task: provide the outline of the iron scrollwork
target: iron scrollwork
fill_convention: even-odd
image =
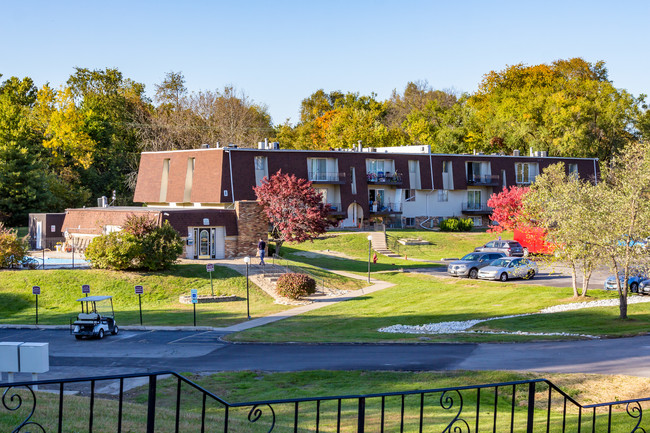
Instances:
[[[262,416],[263,412],[259,405],[255,405],[250,409],[248,416],[248,422],[254,423],[258,421]],[[276,418],[275,413],[271,405],[266,404],[271,412],[271,424],[269,429],[267,433],[269,433],[273,431],[275,424],[275,420]]]
[[[631,431],[631,433],[641,432],[646,433],[645,429],[639,426],[642,420],[642,408],[639,402],[638,401],[627,403],[626,408],[627,413],[631,418],[638,419],[637,423]]]
[[[470,428],[467,422],[460,417],[463,407],[463,401],[462,394],[458,390],[446,391],[441,394],[440,401],[440,406],[446,410],[452,410],[455,404],[454,396],[449,393],[454,392],[457,394],[459,402],[457,412],[452,420],[443,431],[443,433],[451,432],[458,433],[462,433],[464,427],[468,433]]]
[[[18,411],[23,405],[23,398],[15,389],[17,387],[10,386],[3,391],[2,404],[5,409],[9,411]],[[35,411],[36,405],[36,396],[33,390],[28,386],[22,386],[21,388],[25,388],[30,392],[33,405],[29,414],[11,433],[19,433],[26,427],[37,427],[42,433],[46,433],[45,429],[39,424],[33,421],[30,421]],[[14,392],[10,390],[14,389]]]

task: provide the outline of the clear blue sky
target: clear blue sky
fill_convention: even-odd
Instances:
[[[521,1],[379,0],[279,1],[159,1],[64,1],[0,0],[3,21],[0,27],[0,72],[4,78],[30,76],[39,87],[48,81],[56,87],[65,82],[75,66],[91,68],[117,67],[126,77],[145,84],[148,96],[153,96],[155,86],[168,71],[183,72],[189,91],[222,89],[224,85],[232,84],[256,102],[267,106],[275,124],[289,118],[296,123],[301,101],[318,89],[376,93],[381,100],[389,97],[393,88],[401,92],[408,81],[427,80],[433,88],[473,92],[485,73],[518,63],[534,64],[547,63],[560,58],[581,57],[588,61],[605,60],[613,84],[636,95],[650,92],[650,31],[650,1]]]

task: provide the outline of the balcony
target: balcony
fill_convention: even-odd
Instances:
[[[308,180],[314,183],[321,184],[345,184],[346,173],[332,172],[308,172]]]
[[[370,202],[369,209],[370,214],[377,215],[385,215],[400,214],[402,213],[401,208],[401,203],[383,202],[385,203],[374,203]]]
[[[500,175],[496,174],[490,175],[477,175],[469,176],[467,180],[467,185],[484,186],[500,186]]]
[[[470,215],[488,215],[492,213],[493,209],[485,203],[462,202],[462,213]]]
[[[329,214],[335,216],[339,216],[346,215],[346,210],[344,209],[343,208],[341,203],[326,203],[329,204],[330,208]]]
[[[385,172],[379,172],[375,173],[367,173],[367,180],[368,184],[398,185],[402,185],[402,178],[401,174],[395,173],[392,174],[388,172],[384,173]]]

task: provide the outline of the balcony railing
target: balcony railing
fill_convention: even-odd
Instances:
[[[494,208],[489,207],[486,203],[464,202],[462,204],[462,212],[470,214],[491,214]]]
[[[330,207],[330,214],[341,214],[345,213],[345,210],[343,208],[341,203],[327,203]]]
[[[467,183],[469,185],[477,185],[494,186],[500,184],[500,175],[496,174],[489,175],[476,175],[468,176]]]
[[[235,432],[317,432],[352,431],[360,433],[384,431],[469,432],[485,431],[502,432],[573,432],[646,431],[641,425],[644,410],[648,409],[650,397],[583,405],[548,380],[542,379],[358,395],[341,395],[232,403],[174,372],[165,371],[152,373],[21,382],[1,384],[0,423],[5,431],[24,432],[28,431],[49,432],[74,431],[202,432],[206,431]],[[119,392],[109,399],[98,391],[100,386],[112,385]],[[127,392],[133,379],[143,383],[142,387]],[[74,390],[77,395],[68,395]]]
[[[402,183],[402,178],[401,174],[397,173],[383,172],[379,172],[375,173],[367,173],[367,179],[368,183],[377,184],[381,184],[398,185]]]
[[[309,181],[316,183],[344,183],[345,179],[346,173],[340,172],[342,173],[336,172],[308,172]]]
[[[370,213],[377,214],[386,214],[401,213],[401,203],[386,202],[380,203],[375,203],[371,202],[369,206],[370,210]]]

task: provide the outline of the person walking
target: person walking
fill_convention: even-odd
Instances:
[[[265,253],[266,243],[260,236],[258,244],[258,251],[260,259],[260,265],[265,265],[264,259]]]

